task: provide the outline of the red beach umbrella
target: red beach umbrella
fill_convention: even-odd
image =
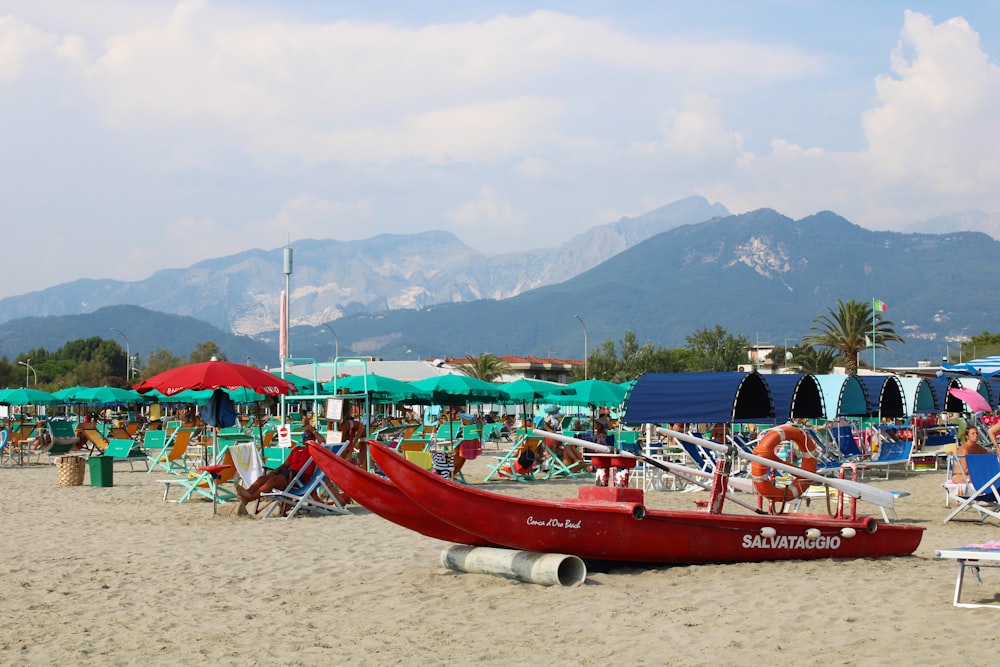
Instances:
[[[286,395],[296,391],[294,384],[271,373],[251,366],[224,361],[213,360],[174,368],[151,377],[135,385],[134,389],[142,394],[156,389],[166,396],[172,396],[184,390],[224,389],[233,390],[244,388],[269,396]]]

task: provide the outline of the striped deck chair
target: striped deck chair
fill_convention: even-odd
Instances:
[[[171,474],[186,475],[189,470],[186,458],[187,449],[190,444],[192,436],[196,429],[192,427],[177,428],[168,438],[168,431],[162,430],[145,431],[144,436],[144,444],[149,456],[148,468],[147,472],[151,472],[159,467]]]
[[[129,462],[130,470],[134,471],[134,462],[138,461],[146,463],[148,472],[148,458],[145,452],[143,452],[136,441],[129,438],[127,439],[117,438],[109,441],[108,445],[103,454],[105,456],[113,458],[115,462]]]
[[[519,430],[518,440],[514,446],[492,466],[484,481],[489,481],[494,478],[499,478],[525,482],[535,480],[534,474],[541,462],[542,439],[523,430]]]
[[[350,514],[341,501],[341,494],[336,491],[320,467],[315,465],[311,456],[307,462],[289,482],[284,489],[261,494],[261,499],[267,499],[272,501],[267,508],[262,518],[266,519],[270,518],[293,519],[300,511],[326,515],[337,514]],[[345,444],[322,445],[333,453],[338,454]],[[272,516],[279,508],[281,511],[279,516]]]
[[[188,473],[188,477],[177,477],[170,479],[156,480],[165,485],[163,500],[167,500],[171,485],[176,484],[185,489],[184,493],[177,499],[176,503],[184,503],[196,494],[212,500],[214,514],[218,504],[223,504],[230,500],[238,499],[235,489],[235,484],[237,477],[237,470],[232,458],[228,443],[224,443],[220,447],[211,465],[200,467]]]

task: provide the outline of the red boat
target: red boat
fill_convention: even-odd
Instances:
[[[432,538],[472,546],[496,546],[479,536],[465,532],[443,521],[414,503],[390,482],[347,461],[321,446],[309,444],[310,453],[318,466],[348,496],[378,516]]]
[[[580,488],[580,498],[563,500],[521,499],[482,490],[446,480],[411,463],[380,444],[371,445],[371,454],[396,487],[417,505],[456,528],[503,547],[531,551],[572,554],[585,559],[626,562],[688,564],[901,556],[912,554],[920,543],[924,527],[881,522],[871,517],[839,518],[822,515],[790,514],[735,515],[712,511],[683,511],[648,509],[644,506],[642,489],[589,486]],[[612,467],[631,467],[626,456],[609,456],[604,463]]]

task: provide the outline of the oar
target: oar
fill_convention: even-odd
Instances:
[[[891,492],[857,482],[826,477],[801,469],[801,468],[743,452],[737,448],[736,452],[739,457],[751,462],[759,463],[778,470],[822,484],[827,485],[844,493],[849,496],[854,497],[881,507],[892,508],[894,503],[894,497]],[[719,452],[726,453],[730,450],[730,446],[717,443],[685,433],[675,431],[657,426],[656,432]]]
[[[612,451],[609,447],[592,442],[553,432],[536,429],[532,429],[531,433],[537,437],[546,438],[557,440],[568,444],[572,444],[577,446],[599,452],[608,453]]]

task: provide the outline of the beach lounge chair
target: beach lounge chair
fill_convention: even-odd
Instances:
[[[9,456],[9,450],[7,446],[10,441],[10,432],[5,428],[0,431],[0,464],[2,464],[4,458]]]
[[[909,465],[913,444],[912,440],[903,440],[893,441],[889,440],[882,443],[876,457],[857,464],[862,473],[862,478],[868,469],[885,468],[885,479],[889,479],[889,467],[897,464],[905,467]]]
[[[189,472],[186,455],[192,436],[196,429],[192,427],[183,427],[175,430],[172,434],[168,435],[168,431],[160,430],[148,431],[144,432],[144,442],[145,448],[149,454],[148,472],[151,472],[159,467],[172,474],[185,475]]]
[[[112,457],[115,462],[129,462],[130,470],[134,471],[134,462],[142,462],[149,466],[148,457],[135,440],[129,439],[111,439],[103,453],[104,456]]]
[[[48,462],[52,462],[53,457],[65,455],[71,451],[79,442],[72,425],[64,420],[51,420],[47,423],[34,429],[34,433],[43,433],[48,436],[44,440],[46,444],[31,445],[32,442],[39,442],[35,439],[22,443],[22,459],[27,459],[30,464],[33,456],[35,463],[41,463],[44,456],[48,458]]]
[[[165,485],[163,500],[168,500],[168,496],[171,486],[175,484],[184,489],[183,494],[177,499],[176,503],[184,503],[196,493],[213,501],[213,514],[217,505],[238,498],[235,491],[235,483],[237,476],[237,471],[228,444],[223,444],[219,449],[212,463],[198,468],[188,473],[187,477],[180,476],[169,479],[156,480]]]
[[[497,463],[491,467],[484,481],[489,481],[494,478],[499,478],[525,482],[535,480],[534,473],[541,461],[542,439],[523,430],[519,430],[516,445],[498,459]]]
[[[433,469],[433,458],[431,452],[422,450],[404,449],[402,452],[405,458],[422,468],[429,471]]]
[[[968,472],[968,485],[946,483],[950,500],[957,500],[959,505],[945,517],[944,524],[963,512],[970,511],[976,514],[976,521],[983,522],[991,516],[1000,519],[1000,459],[993,453],[956,456],[954,465],[957,470],[962,469],[958,460],[964,458],[965,468]],[[972,492],[966,492],[970,487]]]
[[[267,508],[262,518],[275,518],[290,519],[300,512],[308,512],[327,515],[336,514],[351,514],[340,501],[339,494],[335,492],[325,474],[313,461],[311,456],[308,461],[289,482],[284,489],[261,494],[261,498],[272,501]],[[339,453],[344,444],[322,445],[335,454]],[[273,516],[277,509],[282,510],[278,516]]]
[[[706,472],[713,472],[715,467],[716,462],[710,451],[692,443],[684,441],[679,441],[680,445],[696,469]]]
[[[501,438],[501,434],[503,425],[500,423],[495,422],[491,423],[482,424],[482,439],[484,444],[489,441],[495,442],[498,449]]]
[[[107,439],[99,430],[97,426],[91,423],[83,426],[81,430],[81,434],[86,440],[85,446],[89,447],[92,454],[98,451],[102,453],[107,449],[108,443]]]

